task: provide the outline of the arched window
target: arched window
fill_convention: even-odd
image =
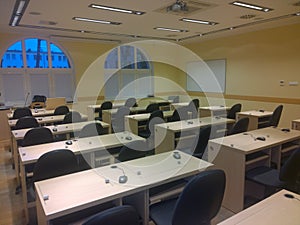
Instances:
[[[70,60],[66,53],[59,47],[55,44],[45,39],[33,38],[28,38],[26,39],[20,40],[9,46],[2,56],[0,72],[0,84],[1,90],[0,101],[4,102],[8,105],[27,105],[31,102],[31,98],[35,95],[44,95],[48,97],[65,97],[67,101],[72,101],[73,99],[75,88],[74,71],[71,65]]]
[[[134,97],[139,98],[154,94],[153,80],[151,64],[142,50],[130,45],[124,45],[118,47],[111,50],[107,57],[105,61],[105,97],[108,99],[115,99],[117,95],[119,99],[125,99],[129,97]],[[146,79],[139,79],[141,78],[148,78]]]

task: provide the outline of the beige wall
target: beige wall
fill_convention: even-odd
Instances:
[[[193,51],[205,60],[227,58],[226,79],[226,88],[225,97],[229,106],[235,102],[239,102],[243,103],[243,110],[254,109],[261,109],[272,110],[279,104],[284,103],[284,109],[280,126],[289,126],[292,119],[300,118],[300,86],[289,86],[288,81],[296,81],[300,82],[300,24],[287,26],[223,38],[192,44],[184,45]],[[278,85],[280,80],[285,80],[285,86]],[[198,97],[200,93],[192,93]],[[201,97],[203,103],[206,99]]]

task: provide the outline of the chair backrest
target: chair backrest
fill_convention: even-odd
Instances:
[[[148,113],[151,113],[155,111],[159,110],[159,104],[157,103],[153,103],[149,104],[146,108],[146,112]]]
[[[124,126],[125,126],[124,122],[124,118],[125,116],[130,114],[130,109],[128,107],[124,106],[119,108],[118,108],[117,112],[116,112],[112,121],[112,127],[114,132],[120,132],[124,131]]]
[[[198,111],[200,104],[200,103],[199,99],[193,99],[193,101],[192,99],[187,107],[188,111],[192,113],[192,118],[197,118],[198,116]]]
[[[201,128],[199,134],[199,136],[197,142],[195,146],[195,149],[193,153],[193,156],[200,158],[202,158],[203,155],[207,147],[208,142],[211,134],[211,130],[212,130],[211,126],[206,126],[208,127]]]
[[[189,224],[206,225],[210,224],[211,219],[215,217],[218,212],[219,212],[223,198],[225,187],[226,180],[224,171],[220,170],[211,170],[202,172],[190,180],[180,195],[176,203],[175,208],[173,212],[172,225],[182,225]]]
[[[125,103],[125,106],[128,107],[136,107],[137,106],[136,99],[134,98],[128,98]]]
[[[42,155],[37,161],[34,167],[33,174],[33,182],[34,182],[55,177],[65,175],[76,172],[78,172],[78,164],[77,159],[75,155],[72,151],[65,149],[58,149],[60,150],[56,150],[48,152]]]
[[[184,107],[185,106],[175,109],[172,115],[168,120],[168,122],[174,122],[182,120],[187,120],[188,118],[188,107]]]
[[[99,110],[99,117],[102,118],[102,110],[105,110],[112,109],[113,105],[111,101],[104,101],[101,105],[100,109]]]
[[[102,135],[107,133],[107,130],[101,125],[102,124],[97,122],[93,122],[84,126],[81,130],[79,134],[79,138],[90,137],[95,136]]]
[[[72,111],[68,113],[67,113],[64,118],[62,122],[63,124],[70,123],[82,122],[82,118],[80,113],[76,111]]]
[[[21,129],[30,128],[39,127],[39,125],[36,119],[37,118],[35,118],[31,116],[27,116],[23,117],[20,117],[22,118],[18,119],[14,128],[15,129]]]
[[[125,145],[122,147],[118,156],[118,160],[122,162],[139,158],[144,157],[151,154],[149,151],[149,149],[146,142],[145,141],[137,140],[139,141],[134,141]]]
[[[69,113],[69,109],[68,106],[63,105],[61,106],[56,107],[54,111],[54,115],[67,115],[65,114]]]
[[[271,126],[277,127],[279,123],[281,116],[283,108],[283,105],[280,105],[276,107],[275,110],[274,110],[269,122],[270,123],[270,127]]]
[[[165,121],[164,122],[163,112],[160,110],[156,110],[158,111],[155,111],[151,113],[146,125],[146,131],[152,135],[154,135],[154,129],[156,124],[164,123]]]
[[[234,124],[228,132],[227,135],[232,135],[240,133],[245,132],[248,130],[249,120],[249,118],[247,117],[245,117],[238,120],[238,121],[234,123]]]
[[[26,132],[26,133],[22,141],[22,144],[20,144],[24,147],[34,145],[49,143],[54,141],[53,139],[53,135],[50,129],[45,127],[35,127],[37,128],[33,128]]]
[[[280,171],[279,178],[281,180],[290,184],[295,184],[300,173],[300,148],[298,148],[291,154],[286,162],[285,162]]]
[[[34,95],[32,101],[33,102],[41,102],[45,103],[47,99],[47,97],[43,95]]]
[[[27,107],[22,107],[24,108],[16,108],[14,111],[13,115],[13,119],[17,119],[27,116],[32,116],[32,114],[31,110]]]
[[[117,206],[103,211],[91,217],[85,221],[82,225],[139,225],[139,217],[137,212],[132,206],[128,205],[123,205],[121,206]]]
[[[237,112],[241,112],[242,105],[240,103],[236,103],[238,104],[233,105],[230,109],[227,114],[227,118],[230,119],[236,119],[236,114]]]

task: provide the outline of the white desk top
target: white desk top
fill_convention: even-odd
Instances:
[[[124,106],[125,102],[116,102],[118,103],[113,103],[113,108],[120,108],[118,107]],[[101,104],[97,104],[93,105],[88,105],[88,108],[96,109],[101,107]]]
[[[266,128],[249,131],[244,133],[237,134],[215,139],[209,141],[209,144],[213,144],[226,146],[232,149],[240,152],[244,154],[248,154],[253,152],[258,151],[264,148],[273,146],[289,141],[300,139],[300,131],[296,130],[291,130],[288,132],[283,131],[279,128],[268,127]],[[258,137],[264,137],[266,141],[254,140]]]
[[[122,163],[114,164],[119,168],[111,168],[111,165],[55,178],[34,183],[37,191],[37,196],[40,200],[45,214],[49,219],[64,215],[94,205],[99,204],[125,196],[136,193],[154,186],[178,179],[182,177],[194,174],[212,165],[209,163],[181,152],[181,159],[177,160],[172,156],[173,152],[167,152],[162,154],[150,156]],[[123,175],[122,168],[128,179],[127,183],[123,184],[118,183],[118,176]],[[43,196],[48,196],[49,200],[44,200]],[[109,183],[105,183],[105,179],[109,179]],[[182,162],[179,165],[178,161]]]
[[[205,110],[216,111],[229,110],[230,108],[231,107],[223,106],[207,106],[205,107],[199,107],[200,110]]]
[[[139,121],[143,121],[149,119],[150,115],[150,113],[141,113],[143,114],[138,114],[125,116],[125,117]],[[164,118],[170,117],[172,116],[174,111],[163,111],[163,114]]]
[[[66,115],[56,115],[52,116],[48,116],[40,117],[36,117],[37,121],[39,124],[52,123],[56,122],[63,121],[63,120],[65,116]],[[8,123],[10,127],[15,126],[17,122],[18,119],[10,119],[12,120],[8,120]],[[82,120],[87,120],[87,115],[81,114]]]
[[[176,132],[193,129],[204,126],[210,125],[214,125],[228,123],[233,123],[236,121],[234,120],[221,117],[202,117],[204,118],[199,118],[187,120],[178,121],[174,122],[165,123],[156,125],[156,126],[163,127],[169,130]]]
[[[296,120],[292,120],[292,122],[299,123],[300,123],[300,119],[294,119]]]
[[[137,107],[130,107],[130,111],[133,112],[137,112],[144,111],[146,110],[146,106],[142,107],[144,106],[139,107],[139,106]],[[112,108],[114,109],[104,110],[101,112],[107,112],[111,114],[112,114],[116,113],[118,109],[116,108]]]
[[[244,115],[256,117],[261,117],[270,116],[274,113],[269,111],[266,111],[262,110],[264,111],[256,110],[253,110],[249,111],[245,111],[236,113],[239,115]]]
[[[60,134],[68,133],[74,131],[79,131],[86,125],[91,123],[91,121],[86,121],[84,122],[72,123],[56,125],[44,126],[45,127],[50,129],[53,134],[53,135]],[[27,129],[12,130],[12,134],[13,136],[16,140],[23,139],[27,131],[28,131],[33,128],[25,128]],[[102,128],[109,128],[110,126],[110,125],[106,123],[101,121],[96,121],[99,123],[104,127]],[[56,130],[56,131],[53,130],[57,129]]]
[[[284,190],[282,190],[264,200],[246,209],[222,222],[218,225],[231,225],[235,224],[244,225],[254,225],[252,224],[261,225],[299,225],[300,221],[300,195]],[[284,194],[292,194],[295,198],[291,199],[284,196]]]
[[[117,133],[97,136],[84,138],[80,138],[72,141],[72,145],[67,145],[65,141],[54,142],[50,143],[31,146],[25,147],[19,147],[20,161],[22,165],[28,164],[36,162],[39,157],[45,153],[53,150],[60,149],[68,149],[74,152],[75,154],[80,152],[85,153],[103,150],[105,151],[107,149],[117,147],[135,140],[145,140],[145,139],[136,135],[132,134],[128,132],[120,132],[122,133]],[[132,139],[130,140],[126,139],[129,135]]]
[[[42,109],[31,109],[32,115],[34,117],[46,116],[53,115],[55,110],[54,109],[50,110],[48,110],[44,108]],[[13,115],[12,111],[11,113],[8,113],[7,116],[9,119],[12,119]]]

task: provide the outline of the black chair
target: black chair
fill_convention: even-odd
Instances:
[[[192,99],[187,107],[188,111],[188,112],[192,113],[191,117],[193,118],[197,118],[198,116],[198,111],[200,104],[200,103],[199,99],[193,99],[193,101]]]
[[[54,111],[54,115],[67,115],[65,114],[69,113],[69,109],[68,106],[63,105],[61,106],[56,107]]]
[[[174,122],[182,120],[187,120],[188,118],[188,107],[181,107],[179,108],[174,110],[174,111],[172,115],[172,116],[167,119],[167,122]]]
[[[124,106],[119,108],[118,109],[116,113],[112,119],[112,128],[115,133],[118,132],[123,132],[125,128],[124,118],[125,116],[130,114],[130,109],[127,107]]]
[[[99,120],[102,121],[102,110],[105,110],[112,109],[112,107],[113,105],[111,101],[106,101],[102,103],[100,109],[98,111],[99,114],[98,117],[95,118],[95,120]]]
[[[153,103],[149,104],[146,108],[146,112],[148,113],[151,113],[155,111],[159,110],[159,104],[157,103]]]
[[[32,100],[31,107],[32,108],[44,108],[46,104],[47,97],[43,95],[34,95]]]
[[[37,128],[33,128],[26,132],[26,134],[25,134],[21,144],[24,147],[34,145],[49,143],[54,141],[53,139],[53,135],[50,129],[45,127],[35,127]]]
[[[26,116],[24,117],[20,117],[22,118],[18,119],[14,128],[15,129],[21,129],[30,128],[39,127],[38,121],[34,117],[30,116]]]
[[[150,208],[150,216],[156,225],[209,225],[212,218],[216,216],[220,209],[223,198],[226,178],[225,177],[225,173],[221,170],[211,170],[202,172],[190,180],[184,188],[178,199],[172,199],[153,204]]]
[[[212,126],[208,126],[206,127],[200,129],[200,130],[198,139],[194,149],[193,156],[194,156],[201,159],[205,151],[206,151],[208,142],[210,138],[212,128],[210,127]]]
[[[135,98],[128,98],[125,102],[125,106],[130,108],[131,107],[137,107],[137,103]]]
[[[90,123],[84,126],[81,130],[79,134],[79,138],[89,137],[96,136],[100,135],[107,134],[107,129],[103,128],[103,125],[102,127],[101,123],[95,121],[95,122]]]
[[[236,103],[238,104],[233,105],[230,109],[227,114],[227,118],[230,119],[234,119],[235,121],[236,117],[236,113],[241,112],[242,105],[240,103]]]
[[[139,158],[148,156],[149,155],[153,155],[155,150],[149,149],[148,143],[144,141],[134,141],[132,142],[127,144],[122,147],[118,156],[118,160],[122,162]]]
[[[46,153],[41,156],[37,161],[34,167],[32,180],[35,182],[42,180],[48,179],[59,176],[66,175],[71,173],[78,172],[78,164],[77,159],[75,155],[72,151],[65,149],[57,149],[59,150],[54,150]]]
[[[139,225],[139,217],[137,212],[132,206],[128,205],[124,205],[120,206],[117,206],[103,211],[87,219],[82,225]]]
[[[62,124],[73,123],[82,122],[82,118],[80,113],[75,111],[70,111],[72,112],[67,113],[64,118],[62,122]]]
[[[13,119],[19,119],[26,116],[32,116],[32,114],[31,110],[27,107],[22,107],[24,108],[16,108],[14,111],[13,115]]]
[[[261,123],[259,124],[259,128],[263,128],[271,126],[276,127],[278,126],[281,116],[283,108],[283,105],[280,105],[276,107],[273,112],[270,118],[270,120],[265,123]]]
[[[262,185],[266,188],[265,193],[266,196],[272,194],[278,190],[283,188],[299,193],[300,189],[299,188],[300,162],[300,147],[291,154],[287,160],[283,165],[279,171],[276,169],[265,166],[260,166],[250,170],[246,172],[246,179],[251,181]]]
[[[158,110],[151,113],[146,125],[146,129],[144,130],[139,131],[138,135],[145,138],[153,137],[154,135],[154,131],[155,125],[162,123],[164,123],[163,112],[160,110]]]
[[[248,130],[249,120],[249,118],[247,117],[245,117],[238,120],[238,121],[234,123],[232,127],[228,130],[227,135],[232,135],[245,132]]]

